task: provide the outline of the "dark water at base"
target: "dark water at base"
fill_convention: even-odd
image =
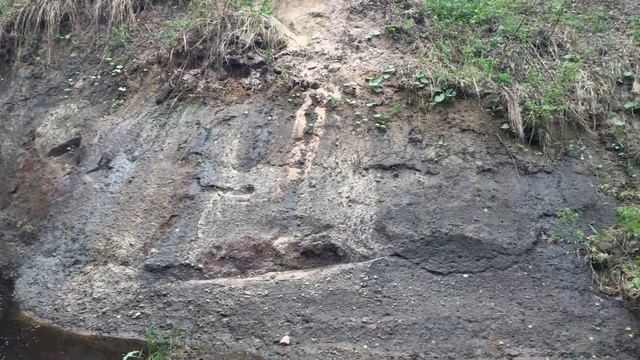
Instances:
[[[18,306],[12,299],[8,287],[0,285],[0,360],[121,360],[126,352],[133,350],[144,349],[145,344],[137,340],[117,339],[107,337],[80,335],[49,326],[41,325],[25,316],[20,312]]]
[[[82,335],[64,330],[51,326],[43,325],[23,314],[12,297],[12,293],[6,283],[0,282],[0,360],[120,360],[129,352],[135,350],[145,350],[147,345],[143,341],[131,339],[123,339],[92,335]],[[225,360],[265,360],[261,357],[250,353],[238,352],[221,353],[199,349],[192,354],[185,352],[180,358],[186,359]]]

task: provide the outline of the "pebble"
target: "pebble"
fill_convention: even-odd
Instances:
[[[279,343],[282,345],[290,345],[291,342],[290,337],[289,335],[284,335],[286,336],[283,336]]]
[[[519,351],[515,349],[508,349],[504,352],[508,355],[514,357],[520,355],[520,351]]]

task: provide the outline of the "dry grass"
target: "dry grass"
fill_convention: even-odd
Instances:
[[[28,0],[22,1],[10,0],[5,4],[5,9],[0,20],[0,38],[9,36],[13,38],[19,50],[24,44],[31,44],[37,36],[43,33],[48,45],[48,58],[51,58],[53,46],[56,38],[61,35],[62,30],[72,32],[77,26],[82,25],[85,32],[88,24],[95,25],[96,31],[98,23],[106,23],[109,32],[113,27],[135,20],[135,12],[146,2],[137,0]]]
[[[520,107],[520,101],[517,94],[514,94],[510,89],[506,88],[502,88],[502,95],[506,100],[507,108],[507,112],[510,123],[513,129],[515,129],[516,134],[519,138],[524,139],[525,135],[524,128],[524,122],[522,118]]]
[[[232,63],[239,58],[252,53],[265,58],[272,52],[282,47],[284,43],[280,35],[270,24],[268,12],[255,7],[238,5],[238,1],[232,0],[207,0],[189,6],[187,13],[181,18],[169,23],[169,27],[173,30],[168,42],[171,49],[171,61],[177,60],[184,68],[198,66],[207,66],[219,67],[223,65]]]
[[[168,54],[168,68],[173,69],[170,76],[164,80],[171,90],[172,106],[185,95],[198,96],[209,92],[216,82],[207,81],[213,76],[218,77],[224,74],[247,76],[251,71],[267,64],[285,44],[279,32],[272,25],[270,9],[259,4],[265,4],[256,0],[257,5],[246,5],[244,0],[203,0],[185,5],[180,15],[164,23],[164,27],[158,34],[163,44],[161,52]]]
[[[165,27],[157,30],[162,36],[158,41],[162,42],[164,51],[169,53],[170,63],[182,70],[197,67],[221,67],[249,54],[259,54],[264,58],[284,44],[280,36],[270,25],[269,10],[266,6],[247,5],[245,0],[201,0],[199,1],[180,1],[178,10],[165,21]],[[77,31],[86,35],[86,29],[94,28],[95,36],[106,29],[107,39],[103,41],[105,48],[109,46],[108,37],[116,27],[134,22],[138,11],[151,5],[149,0],[27,0],[23,2],[16,0],[10,0],[0,18],[0,41],[13,40],[19,53],[22,48],[40,41],[42,36],[47,45],[47,57],[50,61],[57,38]]]

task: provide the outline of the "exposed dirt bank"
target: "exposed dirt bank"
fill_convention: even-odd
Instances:
[[[621,173],[596,142],[552,159],[496,134],[501,124],[471,100],[457,100],[453,105],[425,113],[403,103],[403,94],[388,85],[382,95],[371,95],[362,80],[366,74],[403,61],[403,49],[387,44],[372,45],[362,39],[372,30],[340,1],[297,2],[282,5],[278,19],[295,38],[273,66],[293,73],[294,91],[272,81],[279,74],[257,68],[240,77],[220,80],[216,94],[201,101],[178,102],[169,114],[158,102],[164,90],[154,80],[161,70],[151,67],[138,92],[116,109],[107,83],[95,86],[88,74],[98,66],[74,54],[33,81],[34,65],[6,71],[0,87],[0,186],[0,257],[7,272],[16,274],[16,298],[26,312],[66,328],[115,335],[142,336],[148,324],[188,329],[191,342],[220,352],[244,351],[268,358],[452,358],[638,358],[640,322],[621,300],[604,296],[593,286],[588,268],[571,245],[549,242],[557,209],[570,208],[581,214],[581,226],[609,224],[617,203],[595,190],[594,163],[604,163],[612,176]],[[376,126],[375,113],[393,111],[393,120],[383,128]],[[290,346],[277,343],[290,334]]]

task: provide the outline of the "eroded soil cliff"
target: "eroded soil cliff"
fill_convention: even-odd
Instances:
[[[459,99],[449,106],[426,110],[406,104],[406,97],[390,80],[381,94],[371,94],[363,78],[389,67],[402,69],[406,49],[384,38],[374,44],[365,39],[375,23],[376,11],[355,12],[343,1],[285,1],[275,5],[277,26],[288,36],[288,45],[269,68],[243,64],[238,72],[204,80],[188,77],[183,80],[207,94],[177,101],[166,100],[166,88],[159,80],[166,69],[147,58],[136,65],[139,76],[128,79],[126,104],[115,103],[121,83],[109,78],[111,68],[72,49],[59,50],[60,60],[44,70],[33,62],[5,68],[0,85],[0,214],[2,262],[6,277],[15,277],[15,296],[25,311],[46,322],[75,330],[118,336],[142,337],[148,325],[189,330],[189,345],[214,352],[243,351],[267,358],[456,358],[597,358],[636,359],[640,353],[638,320],[622,300],[599,293],[588,268],[573,244],[551,241],[558,209],[569,208],[580,214],[580,227],[608,225],[617,202],[597,191],[594,164],[604,164],[609,176],[624,176],[603,146],[587,137],[579,146],[550,157],[499,132],[502,121],[488,114],[475,99]],[[391,122],[379,122],[380,114],[394,114]],[[290,335],[291,345],[278,344],[283,335]],[[293,86],[278,81],[287,75]],[[102,70],[105,80],[95,79]]]

